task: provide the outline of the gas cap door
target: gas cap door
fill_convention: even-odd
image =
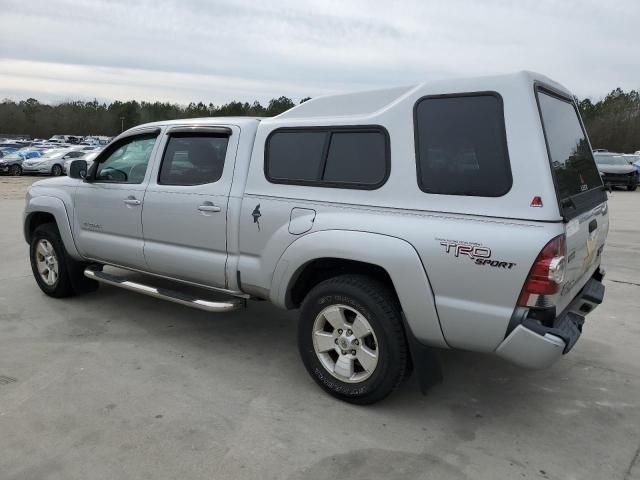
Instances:
[[[292,208],[290,216],[289,229],[289,233],[296,235],[302,234],[308,232],[313,226],[316,214],[316,211],[312,209],[302,208]]]

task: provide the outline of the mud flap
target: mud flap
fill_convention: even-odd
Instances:
[[[423,395],[426,395],[429,389],[433,386],[442,382],[443,378],[441,365],[433,348],[422,344],[414,335],[403,314],[403,321],[408,342],[414,371],[418,378],[420,389]]]

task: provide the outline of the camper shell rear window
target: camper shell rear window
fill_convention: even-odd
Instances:
[[[606,196],[587,136],[576,107],[572,99],[545,87],[536,85],[536,96],[549,159],[557,193],[561,212],[565,219],[569,219],[607,200]]]

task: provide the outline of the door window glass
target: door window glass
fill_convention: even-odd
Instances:
[[[153,147],[158,134],[154,133],[127,138],[113,146],[107,154],[106,158],[99,163],[96,171],[94,181],[104,182],[134,184],[138,184],[143,182]]]

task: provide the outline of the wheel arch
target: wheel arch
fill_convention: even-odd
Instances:
[[[270,298],[273,303],[284,308],[295,308],[301,292],[309,291],[309,284],[343,273],[367,273],[385,282],[389,282],[399,301],[408,325],[417,339],[426,344],[439,347],[447,347],[439,322],[433,294],[427,274],[418,254],[412,245],[404,240],[392,236],[368,232],[344,230],[326,230],[305,235],[294,242],[283,253],[276,266],[272,280]]]
[[[373,263],[366,262],[342,258],[330,257],[322,257],[311,260],[298,268],[289,280],[285,293],[285,304],[288,309],[299,308],[307,293],[318,284],[327,279],[338,275],[351,274],[359,274],[368,276],[376,279],[390,288],[391,291],[397,296],[392,280],[388,272],[382,267]]]
[[[77,249],[74,242],[70,222],[66,208],[63,201],[58,198],[44,195],[30,198],[24,214],[23,232],[26,243],[30,243],[35,229],[40,225],[47,223],[55,223],[67,253],[73,258],[80,261],[82,258]]]

